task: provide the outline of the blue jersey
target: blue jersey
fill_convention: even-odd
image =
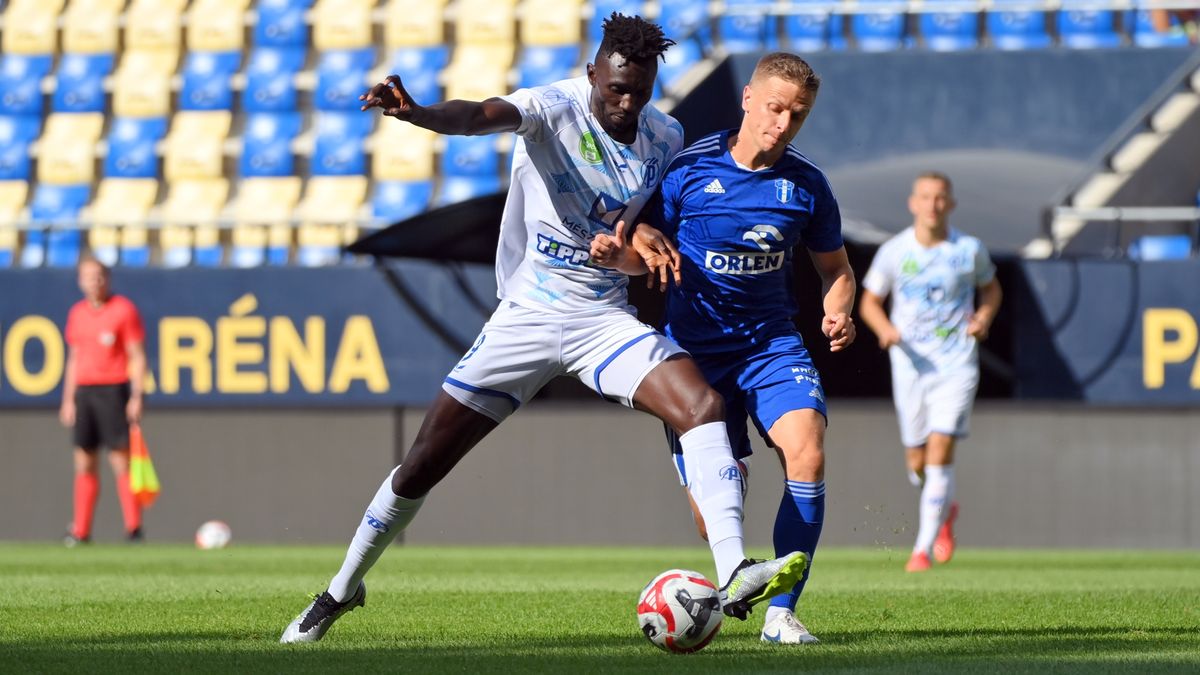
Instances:
[[[736,164],[729,151],[728,140],[735,129],[706,136],[682,152],[671,162],[656,196],[647,207],[646,220],[674,238],[682,255],[682,284],[671,289],[667,297],[666,333],[690,352],[724,352],[752,347],[781,332],[794,330],[790,319],[798,309],[792,289],[794,249],[801,245],[814,252],[831,252],[843,246],[839,208],[825,175],[810,161],[791,146],[774,166],[754,171]]]

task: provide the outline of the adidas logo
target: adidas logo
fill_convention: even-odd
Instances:
[[[718,179],[715,179],[707,185],[704,189],[704,193],[721,194],[725,194],[725,190],[721,184]]]

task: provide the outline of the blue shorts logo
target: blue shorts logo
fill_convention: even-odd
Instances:
[[[791,200],[794,190],[795,185],[790,180],[780,178],[776,180],[774,183],[776,191],[776,196],[779,202],[786,203]]]
[[[374,516],[370,511],[367,511],[365,515],[365,521],[370,527],[381,533],[387,533],[389,529],[388,525]]]

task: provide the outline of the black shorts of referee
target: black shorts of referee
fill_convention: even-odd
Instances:
[[[129,446],[129,426],[126,415],[126,407],[130,399],[131,386],[127,383],[104,385],[79,385],[75,392],[76,418],[73,433],[75,446],[92,453],[102,447],[112,450],[126,450]]]

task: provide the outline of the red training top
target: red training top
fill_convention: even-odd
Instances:
[[[144,341],[145,331],[140,315],[132,302],[120,295],[112,295],[101,307],[94,307],[85,299],[76,303],[69,312],[65,331],[67,344],[76,349],[76,384],[85,386],[120,384],[128,381],[128,359],[126,351],[127,343]]]

